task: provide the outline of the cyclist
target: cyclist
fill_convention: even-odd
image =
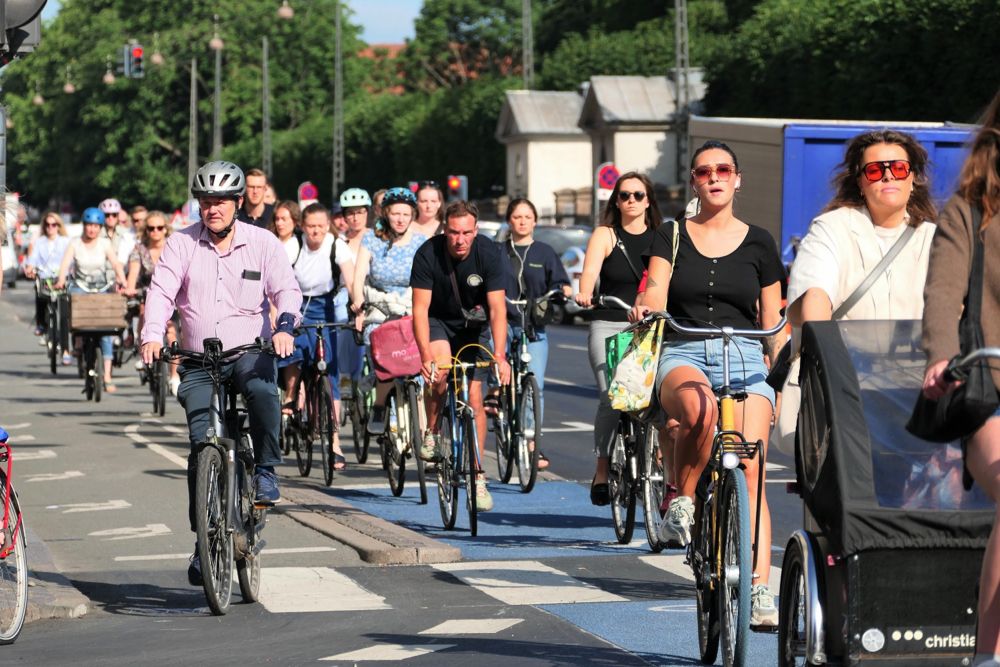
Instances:
[[[507,333],[505,293],[506,278],[501,255],[496,244],[478,237],[478,209],[473,203],[458,200],[449,204],[445,213],[445,232],[423,244],[414,258],[410,281],[413,292],[413,318],[414,334],[423,365],[422,376],[433,386],[427,401],[428,428],[425,433],[420,455],[426,460],[433,460],[437,454],[438,437],[435,432],[447,392],[447,373],[433,371],[434,364],[450,363],[453,355],[468,344],[477,344],[489,349],[491,333],[500,383],[505,386],[510,380],[510,368],[505,356]],[[488,374],[487,369],[477,369],[468,391],[475,417],[480,459],[483,455],[487,426],[483,403],[483,381]],[[475,502],[479,511],[490,511],[494,506],[484,475],[480,473]],[[461,360],[466,362],[481,361],[488,358],[482,348],[474,347],[462,352]]]
[[[683,323],[744,329],[775,326],[781,320],[781,284],[785,273],[774,241],[764,229],[744,223],[733,215],[733,200],[742,180],[735,153],[722,142],[708,141],[695,151],[691,161],[691,186],[701,200],[699,213],[685,221],[665,224],[657,231],[652,247],[646,290],[630,316],[635,320],[666,306],[671,315]],[[709,459],[718,416],[714,392],[722,388],[722,339],[672,340],[668,333],[654,380],[660,404],[667,414],[679,421],[674,463],[679,494],[671,502],[659,529],[661,541],[688,545],[695,512],[693,500],[699,478]],[[748,393],[742,409],[736,411],[736,428],[750,442],[767,441],[774,408],[775,393],[765,381],[767,374],[761,342],[735,337],[731,378],[733,390]],[[761,489],[760,529],[753,588],[751,626],[776,626],[778,613],[767,585],[770,570],[771,530],[765,492]],[[759,466],[764,465],[766,448],[760,457],[745,460],[751,522],[755,522]],[[680,223],[675,275],[671,265],[673,226]],[[768,352],[773,362],[782,341],[768,341]]]
[[[264,202],[268,180],[264,172],[256,167],[246,171],[246,189],[244,201],[239,211],[239,220],[265,229],[270,225],[274,211],[274,206]]]
[[[102,232],[105,222],[105,214],[97,208],[90,207],[85,210],[82,217],[83,229],[81,237],[72,241],[67,247],[60,265],[56,288],[63,289],[67,284],[67,277],[71,264],[73,268],[72,282],[69,286],[69,293],[106,292],[113,290],[116,286],[115,282],[109,281],[107,266],[111,266],[119,288],[124,287],[126,280],[122,265],[118,260],[110,240]],[[104,369],[105,391],[112,393],[118,390],[112,382],[112,371],[114,336],[102,336],[100,342],[104,360]]]
[[[184,348],[202,352],[204,338],[220,338],[224,349],[251,343],[258,337],[271,338],[276,356],[283,358],[292,353],[294,342],[292,335],[303,299],[284,249],[272,233],[236,219],[247,183],[239,166],[223,160],[206,163],[196,172],[191,187],[192,196],[198,199],[203,221],[172,234],[162,254],[147,294],[141,351],[144,363],[151,364],[160,354],[167,321],[176,307],[181,319]],[[247,353],[223,365],[222,378],[234,381],[248,407],[250,431],[257,465],[254,478],[257,502],[277,503],[280,497],[274,466],[282,462],[278,439],[280,410],[274,358],[264,354]],[[186,412],[192,449],[188,461],[189,519],[194,532],[196,444],[204,439],[210,422],[211,376],[202,366],[183,362],[180,368],[181,384],[177,395]],[[188,570],[190,584],[201,585],[201,569],[196,549]],[[267,302],[274,304],[280,314],[273,332]]]
[[[372,328],[390,315],[407,315],[413,310],[410,292],[411,270],[417,251],[426,240],[424,236],[415,232],[412,224],[416,211],[416,200],[410,189],[397,187],[388,190],[383,201],[384,219],[382,229],[366,231],[357,259],[353,281],[352,302],[356,313],[364,313],[366,344]],[[384,404],[391,382],[379,382],[376,391],[376,399],[371,412],[368,429],[371,434],[383,434],[387,415]]]
[[[366,230],[372,202],[367,192],[359,188],[351,188],[341,193],[340,202],[345,218],[345,231],[338,236],[344,241],[349,254],[350,268],[345,267],[344,274],[353,278],[357,259]],[[347,330],[341,330],[338,334],[337,342],[338,358],[338,368],[342,376],[348,376],[353,380],[358,381],[361,372],[364,347],[357,344],[352,333]],[[335,298],[336,322],[346,322],[349,316],[348,307],[350,300],[350,292],[345,285]]]
[[[525,198],[513,198],[508,205],[505,218],[510,228],[509,240],[500,243],[502,256],[507,260],[506,271],[508,277],[507,292],[512,300],[535,299],[554,289],[559,289],[567,298],[573,294],[568,276],[554,249],[548,244],[534,241],[533,234],[537,221],[537,211],[533,203]],[[527,326],[529,338],[528,348],[531,358],[529,366],[538,384],[540,404],[544,410],[544,378],[548,357],[548,343],[545,330],[545,322],[536,320],[530,309],[522,315],[521,309],[508,307],[512,339],[521,337],[521,324],[523,320]],[[539,451],[538,469],[545,469],[550,465],[547,458]],[[486,398],[488,411],[492,401],[496,406],[496,396]],[[535,447],[532,441],[528,448]]]
[[[416,192],[417,204],[417,219],[415,223],[415,230],[427,238],[430,238],[442,232],[444,227],[443,192],[435,181],[421,181]]]
[[[109,198],[102,201],[99,205],[100,210],[104,213],[105,217],[104,235],[109,239],[120,263],[126,264],[135,242],[135,237],[131,230],[121,223],[126,216],[119,201],[113,198]]]
[[[596,228],[588,243],[576,302],[583,307],[591,307],[595,285],[599,279],[599,294],[616,297],[629,304],[634,304],[656,228],[661,224],[661,218],[653,193],[652,183],[645,175],[629,171],[620,177],[604,210],[600,226]],[[588,340],[589,358],[598,388],[599,402],[595,417],[594,444],[596,466],[590,492],[591,504],[602,506],[610,504],[608,480],[609,462],[609,449],[619,421],[619,413],[612,409],[607,392],[605,339],[627,328],[627,313],[613,308],[602,308],[592,311]]]
[[[41,226],[41,235],[33,243],[31,252],[25,264],[25,274],[29,279],[54,280],[58,278],[60,263],[70,242],[61,217],[52,210],[43,215]],[[40,336],[46,332],[46,316],[49,299],[44,293],[44,284],[36,292],[36,322],[35,335]],[[64,348],[64,356],[69,354]]]
[[[335,298],[343,278],[349,283],[349,254],[345,243],[330,232],[331,224],[329,213],[320,203],[308,205],[302,214],[303,226],[303,243],[291,264],[303,296],[302,321],[306,324],[335,321]],[[302,362],[311,363],[317,344],[317,331],[311,328],[296,336],[293,354],[277,363],[283,370],[287,402],[281,409],[290,415],[297,399],[299,409],[304,405],[305,395],[301,390],[296,400],[296,391],[301,375]],[[335,413],[329,417],[334,421],[339,410],[339,390],[336,339],[330,330],[324,330],[325,358],[328,368]],[[334,429],[332,454],[335,470],[346,468],[346,461],[340,448],[338,431]]]
[[[168,238],[172,231],[163,212],[157,211],[149,212],[143,211],[143,225],[139,232],[139,241],[135,246],[129,258],[129,267],[125,292],[128,296],[139,296],[143,301],[151,282],[154,269],[160,258]],[[172,363],[169,384],[170,393],[175,396],[181,383],[176,364]],[[168,343],[173,343],[177,338],[176,325],[172,317],[167,324],[166,339]],[[144,315],[144,305],[139,306],[139,332],[143,329]]]

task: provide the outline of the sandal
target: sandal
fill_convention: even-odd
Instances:
[[[104,389],[105,393],[116,393],[117,389],[116,385],[112,383],[108,383],[105,380]]]
[[[495,417],[498,415],[500,408],[500,404],[499,395],[495,393],[491,393],[483,399],[484,412],[491,417]]]
[[[610,493],[608,483],[596,483],[596,476],[591,484],[590,493],[590,499],[593,505],[598,506],[605,506],[610,504]]]
[[[545,455],[540,449],[538,455],[538,470],[543,470],[548,468],[550,463],[549,459]],[[534,451],[535,445],[534,441],[530,441],[529,445],[528,447],[529,451]]]
[[[343,454],[334,452],[333,455],[334,460],[334,464],[333,469],[337,471],[343,470],[347,467],[346,460],[345,456]]]
[[[290,416],[294,414],[295,405],[294,401],[289,401],[281,405],[281,414],[286,416]]]

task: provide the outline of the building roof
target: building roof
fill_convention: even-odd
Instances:
[[[567,136],[584,135],[578,124],[583,104],[583,98],[575,92],[520,90],[508,90],[496,127],[496,138],[502,143],[527,136]]]
[[[579,123],[581,128],[588,129],[611,125],[665,125],[673,122],[677,107],[677,91],[675,81],[665,76],[646,77],[640,76],[591,76]],[[705,87],[700,68],[692,68],[689,80],[691,102],[696,103],[704,97]]]

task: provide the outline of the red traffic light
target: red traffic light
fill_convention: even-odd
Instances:
[[[135,58],[141,58],[143,55],[143,48],[140,46],[136,46],[132,48],[132,56]]]
[[[460,179],[456,176],[450,176],[447,181],[448,187],[451,191],[459,190],[461,183]]]

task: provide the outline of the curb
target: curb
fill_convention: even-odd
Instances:
[[[44,619],[67,618],[79,618],[89,611],[90,600],[77,590],[66,576],[58,569],[46,544],[27,525],[23,524],[25,528],[26,546],[26,557],[29,569],[28,604],[25,623]]]
[[[292,505],[275,508],[297,522],[355,549],[364,561],[379,565],[406,565],[456,562],[461,560],[461,550],[366,513],[326,492],[285,479],[281,495]]]

